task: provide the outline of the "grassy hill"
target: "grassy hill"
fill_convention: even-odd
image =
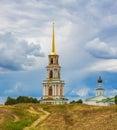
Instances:
[[[0,130],[117,130],[117,106],[103,107],[95,106],[91,106],[80,104],[76,104],[60,105],[56,105],[28,104],[16,104],[18,105],[8,106],[0,106]]]

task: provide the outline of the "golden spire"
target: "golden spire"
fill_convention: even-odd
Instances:
[[[54,30],[54,24],[53,22],[52,34],[52,48],[51,55],[56,55],[55,44],[55,43]]]

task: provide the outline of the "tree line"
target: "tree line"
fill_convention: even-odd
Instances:
[[[21,103],[39,103],[40,101],[36,99],[38,98],[34,98],[26,96],[20,96],[16,98],[8,97],[5,103],[5,105],[11,105]]]
[[[79,103],[77,104],[82,104],[83,103],[82,99],[80,99],[76,101],[74,100],[71,101],[70,104]]]
[[[7,98],[7,99],[5,103],[5,105],[11,105],[21,103],[41,103],[39,102],[41,101],[36,98],[34,98],[26,96],[20,96],[16,98],[8,97]],[[75,100],[71,101],[70,104],[79,103],[83,104],[81,103],[83,103],[82,99],[80,99],[76,101]],[[115,97],[115,104],[117,104],[117,94]]]

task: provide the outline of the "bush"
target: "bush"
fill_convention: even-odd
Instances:
[[[76,103],[81,103],[82,104],[83,103],[82,99],[78,99],[80,100],[76,101]]]
[[[71,104],[78,103],[82,104],[83,103],[82,99],[80,99],[76,101],[74,100],[69,103]]]
[[[9,105],[16,104],[16,100],[10,97],[8,97],[5,103],[5,105]]]
[[[117,104],[117,94],[115,97],[115,104]]]
[[[75,100],[73,100],[69,103],[71,104],[75,103]]]
[[[15,98],[8,97],[5,103],[5,105],[11,105],[19,103],[39,103],[39,101],[35,98],[24,96],[20,96],[15,99]]]

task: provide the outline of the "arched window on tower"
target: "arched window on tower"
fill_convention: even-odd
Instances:
[[[53,78],[53,73],[51,69],[50,74],[50,76],[48,77]]]
[[[49,96],[52,96],[52,87],[49,87]]]
[[[50,64],[53,64],[53,58],[50,59]]]

